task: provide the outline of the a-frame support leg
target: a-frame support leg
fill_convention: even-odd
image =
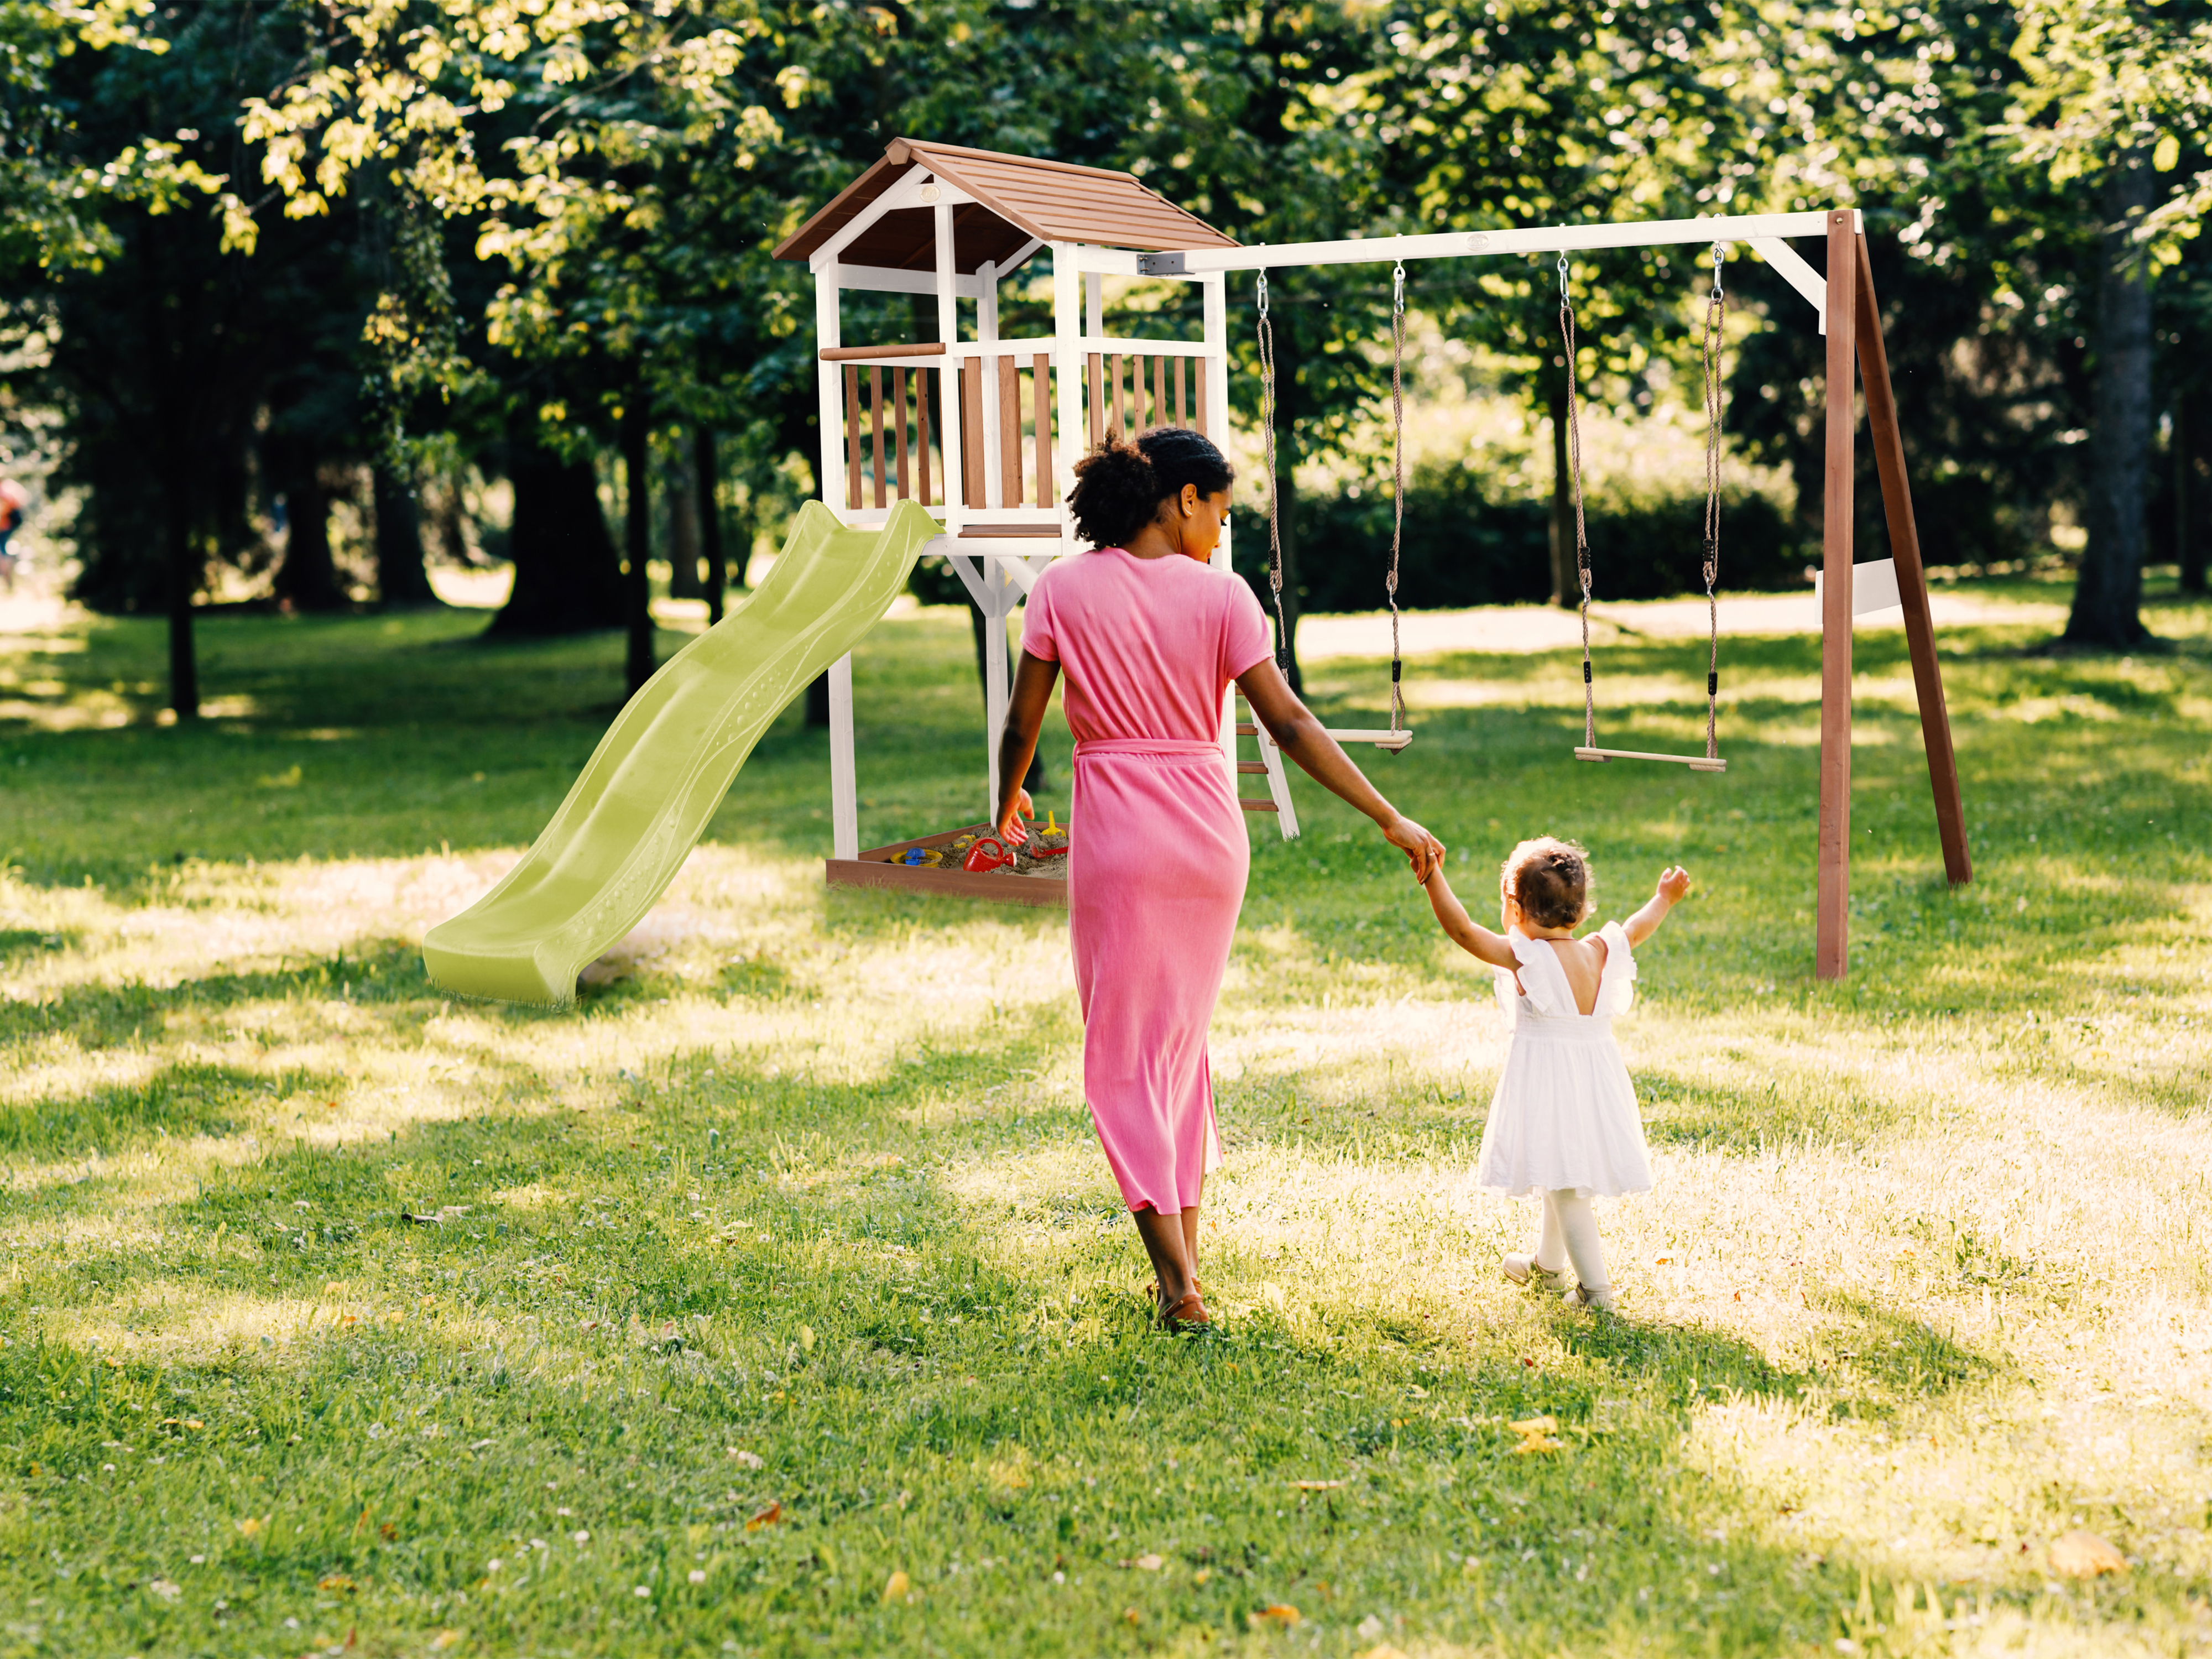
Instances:
[[[1866,243],[1851,210],[1838,210],[1828,216],[1826,446],[1823,515],[1822,687],[1818,888],[1816,903],[1816,975],[1822,979],[1841,979],[1847,970],[1850,892],[1854,447],[1856,394],[1862,382],[1903,611],[1947,875],[1954,885],[1969,882],[1972,873],[1958,773],[1934,637],[1932,617]]]
[[[1853,500],[1858,253],[1855,212],[1845,208],[1830,212],[1827,228],[1825,434],[1826,457],[1823,503],[1823,591],[1818,868],[1816,902],[1816,976],[1840,980],[1848,966],[1852,649]]]
[[[1942,853],[1948,882],[1956,886],[1970,882],[1972,875],[1958,773],[1936,646],[1929,596],[1903,454],[1899,428],[1873,286],[1866,240],[1863,234],[1856,239],[1856,329],[1860,371],[1903,611]]]

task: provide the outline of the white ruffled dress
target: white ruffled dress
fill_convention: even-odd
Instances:
[[[1637,968],[1622,925],[1609,921],[1601,931],[1607,954],[1593,1013],[1582,1015],[1553,946],[1515,929],[1507,935],[1520,964],[1518,991],[1513,972],[1497,970],[1497,995],[1510,1024],[1507,1055],[1481,1142],[1478,1180],[1481,1188],[1510,1196],[1569,1188],[1585,1197],[1647,1193],[1654,1186],[1634,1088],[1612,1035],[1612,1020],[1632,1005]]]

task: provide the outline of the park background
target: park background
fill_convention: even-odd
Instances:
[[[2203,412],[2207,20],[2196,6],[879,6],[3,3],[0,442],[33,501],[0,657],[0,1653],[1509,1652],[2186,1652],[2212,1639],[2212,1323],[2205,1306],[2212,610],[2203,599],[2212,418]],[[1553,296],[1544,263],[1415,268],[1407,563],[1416,746],[1375,774],[1449,843],[1463,892],[1524,832],[1586,838],[1612,915],[1676,857],[1702,884],[1647,953],[1629,1048],[1662,1186],[1605,1218],[1627,1317],[1591,1325],[1503,1289],[1493,1266],[1522,1222],[1468,1177],[1502,1040],[1494,1011],[1359,821],[1300,784],[1301,840],[1262,828],[1216,1040],[1230,1164],[1208,1194],[1207,1279],[1225,1330],[1204,1344],[1149,1335],[1133,1246],[1087,1128],[1060,924],[911,896],[825,895],[828,746],[805,698],[766,736],[671,896],[561,1014],[455,1002],[425,981],[417,945],[535,836],[628,692],[728,603],[816,486],[811,294],[767,250],[902,134],[1130,170],[1243,241],[1856,204],[1865,212],[1960,746],[1977,880],[1944,884],[1901,636],[1859,634],[1852,975],[1812,976],[1820,373],[1804,308],[1753,260],[1730,266],[1723,780],[1570,766],[1582,684],[1560,585]],[[1703,729],[1704,640],[1681,621],[1698,553],[1698,259],[1639,252],[1578,261],[1607,729],[1644,747],[1686,747]],[[1303,685],[1332,720],[1376,724],[1388,525],[1388,281],[1357,267],[1279,281],[1280,498]],[[944,573],[927,569],[855,661],[864,826],[888,839],[970,821],[981,804],[978,631]],[[1232,291],[1240,568],[1253,578],[1263,455],[1245,292]],[[1870,463],[1861,483],[1861,554],[1882,553]],[[1063,735],[1040,800],[1066,807]]]

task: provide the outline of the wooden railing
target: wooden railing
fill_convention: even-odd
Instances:
[[[960,506],[971,510],[1056,507],[1052,358],[1045,352],[990,352],[969,346],[950,353],[941,342],[823,349],[820,359],[842,365],[847,509],[858,511],[911,499],[927,507],[946,506],[945,477],[941,435],[933,449],[933,408],[941,412],[944,374],[953,372],[959,392]],[[1202,356],[1139,350],[1087,355],[1088,443],[1095,446],[1108,431],[1127,437],[1154,425],[1186,424],[1207,431],[1207,366]],[[995,432],[996,481],[992,480],[992,424]]]
[[[1117,436],[1127,437],[1152,427],[1170,424],[1191,426],[1202,434],[1207,433],[1206,364],[1204,358],[1181,356],[1093,353],[1088,355],[1089,443],[1095,447],[1109,429]],[[1194,397],[1186,403],[1186,363],[1194,371]]]

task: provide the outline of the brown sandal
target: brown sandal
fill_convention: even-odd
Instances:
[[[1170,1306],[1162,1310],[1160,1318],[1163,1327],[1170,1332],[1209,1329],[1213,1323],[1198,1290],[1194,1289]]]

